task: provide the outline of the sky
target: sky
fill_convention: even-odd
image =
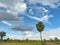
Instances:
[[[54,37],[58,37],[56,38],[60,39],[60,34],[59,36],[60,32],[60,19],[59,21],[60,17],[60,0],[36,0],[38,1],[34,0],[0,0],[0,31],[2,31],[6,32],[6,37],[4,38],[16,39],[20,39],[21,40],[25,39],[34,40],[40,40],[40,34],[37,30],[36,28],[36,24],[40,21],[42,21],[45,26],[44,31],[42,31],[42,35],[43,39],[50,39],[50,38],[54,39]]]

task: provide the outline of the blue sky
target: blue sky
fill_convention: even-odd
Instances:
[[[43,40],[44,38],[47,39],[57,37],[60,39],[60,34],[59,36],[60,32],[60,19],[59,21],[60,17],[60,0],[36,0],[38,1],[32,0],[0,0],[0,31],[5,31],[7,35],[6,38],[10,37],[12,39],[26,39],[26,38],[30,39],[35,40],[39,40],[40,39],[39,36],[40,35],[38,31],[36,29],[36,27],[35,27],[38,22],[41,21],[44,23],[45,27],[44,31],[42,32],[43,36]],[[25,38],[23,38],[24,36]],[[17,38],[18,37],[20,38]]]

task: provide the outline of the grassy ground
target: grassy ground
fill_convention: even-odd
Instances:
[[[0,45],[42,45],[41,42],[0,42]]]
[[[43,44],[39,41],[28,41],[26,42],[27,41],[21,42],[20,42],[16,41],[18,42],[12,41],[7,42],[9,41],[5,42],[7,41],[3,42],[0,42],[0,45],[41,45]],[[55,42],[57,41],[53,42],[48,41],[50,42],[46,41],[48,42],[44,42],[44,45],[60,45],[60,41]]]
[[[60,45],[60,41],[54,41],[54,43]]]

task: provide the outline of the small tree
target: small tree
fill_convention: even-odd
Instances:
[[[36,26],[38,32],[39,30],[40,34],[40,36],[42,44],[43,45],[42,34],[41,33],[42,32],[44,28],[44,25],[41,21],[37,23]]]
[[[4,37],[6,36],[6,32],[0,32],[0,37],[2,42],[3,38]]]
[[[7,38],[7,41],[11,40],[9,39],[11,38]]]
[[[56,37],[55,36],[55,41],[59,41],[60,40]]]

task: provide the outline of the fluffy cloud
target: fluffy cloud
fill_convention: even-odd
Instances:
[[[24,34],[20,36],[18,35],[19,38],[15,38],[17,37],[17,35],[13,36],[10,36],[11,39],[23,39],[21,40],[25,39],[24,40],[28,38],[30,40],[40,40],[40,33],[39,32],[35,33],[31,31],[25,31],[21,33]],[[50,29],[42,32],[42,35],[43,39],[47,39],[48,40],[52,38],[53,40],[56,36],[59,40],[60,38],[60,28],[55,28],[57,29]],[[23,37],[25,38],[22,38]]]
[[[18,25],[10,27],[14,30],[19,31],[30,31],[34,28],[33,27],[25,26],[21,26]]]
[[[23,1],[25,0],[4,0],[6,1],[0,0],[0,21],[18,21],[22,19],[23,18],[18,17],[18,15],[16,14],[24,12],[26,9],[26,5]],[[3,8],[5,9],[2,9]]]
[[[30,4],[34,4],[39,3],[46,6],[51,6],[49,7],[54,8],[59,7],[57,6],[58,4],[60,6],[58,3],[59,1],[60,3],[60,0],[36,0],[38,1],[34,0],[26,0],[26,4],[27,2],[30,6]],[[55,4],[57,3],[57,5]]]
[[[0,21],[5,21],[3,20],[8,21],[19,21],[20,19],[20,18],[10,13],[0,11]]]
[[[18,17],[18,13],[22,13],[26,10],[27,6],[26,3],[22,2],[25,0],[4,0],[6,1],[0,0],[0,23],[2,21],[4,23],[8,25],[9,25],[11,24],[7,22],[9,21],[13,21],[11,22],[17,21],[21,22],[23,18],[22,17]]]
[[[53,38],[53,40],[55,36],[56,37],[60,39],[60,35],[59,37],[60,31],[60,26],[59,28],[51,29],[48,30],[43,32],[43,37],[45,37],[46,39]],[[46,38],[46,37],[47,37],[48,38]]]
[[[60,32],[60,28],[55,28],[57,29],[50,29],[47,31],[43,31],[42,33],[43,39],[47,39],[47,40],[51,38],[54,39],[54,37],[58,37],[56,38],[60,39],[60,34],[59,36]],[[27,32],[26,37],[27,38],[31,40],[39,40],[40,38],[40,33],[39,32],[36,34],[35,34],[32,32]]]
[[[13,14],[12,11],[9,10],[7,10],[5,8],[0,10],[0,22],[1,22],[9,26],[12,26],[14,24],[14,22],[17,22],[15,24],[18,24],[23,21],[23,17],[18,17],[18,15],[15,14],[15,12]],[[11,23],[11,22],[13,22]],[[18,22],[19,22],[19,23]],[[12,24],[13,23],[13,24]]]
[[[25,11],[27,6],[25,3],[20,3],[20,2],[16,4],[15,9],[17,12],[21,12],[20,13]],[[19,7],[19,5],[20,5],[20,6]]]
[[[4,0],[6,1],[0,0],[0,7],[3,6],[1,7],[5,7],[10,10],[15,12],[16,14],[16,12],[19,13],[17,12],[21,13],[25,11],[27,7],[26,3],[22,2],[25,0]]]

